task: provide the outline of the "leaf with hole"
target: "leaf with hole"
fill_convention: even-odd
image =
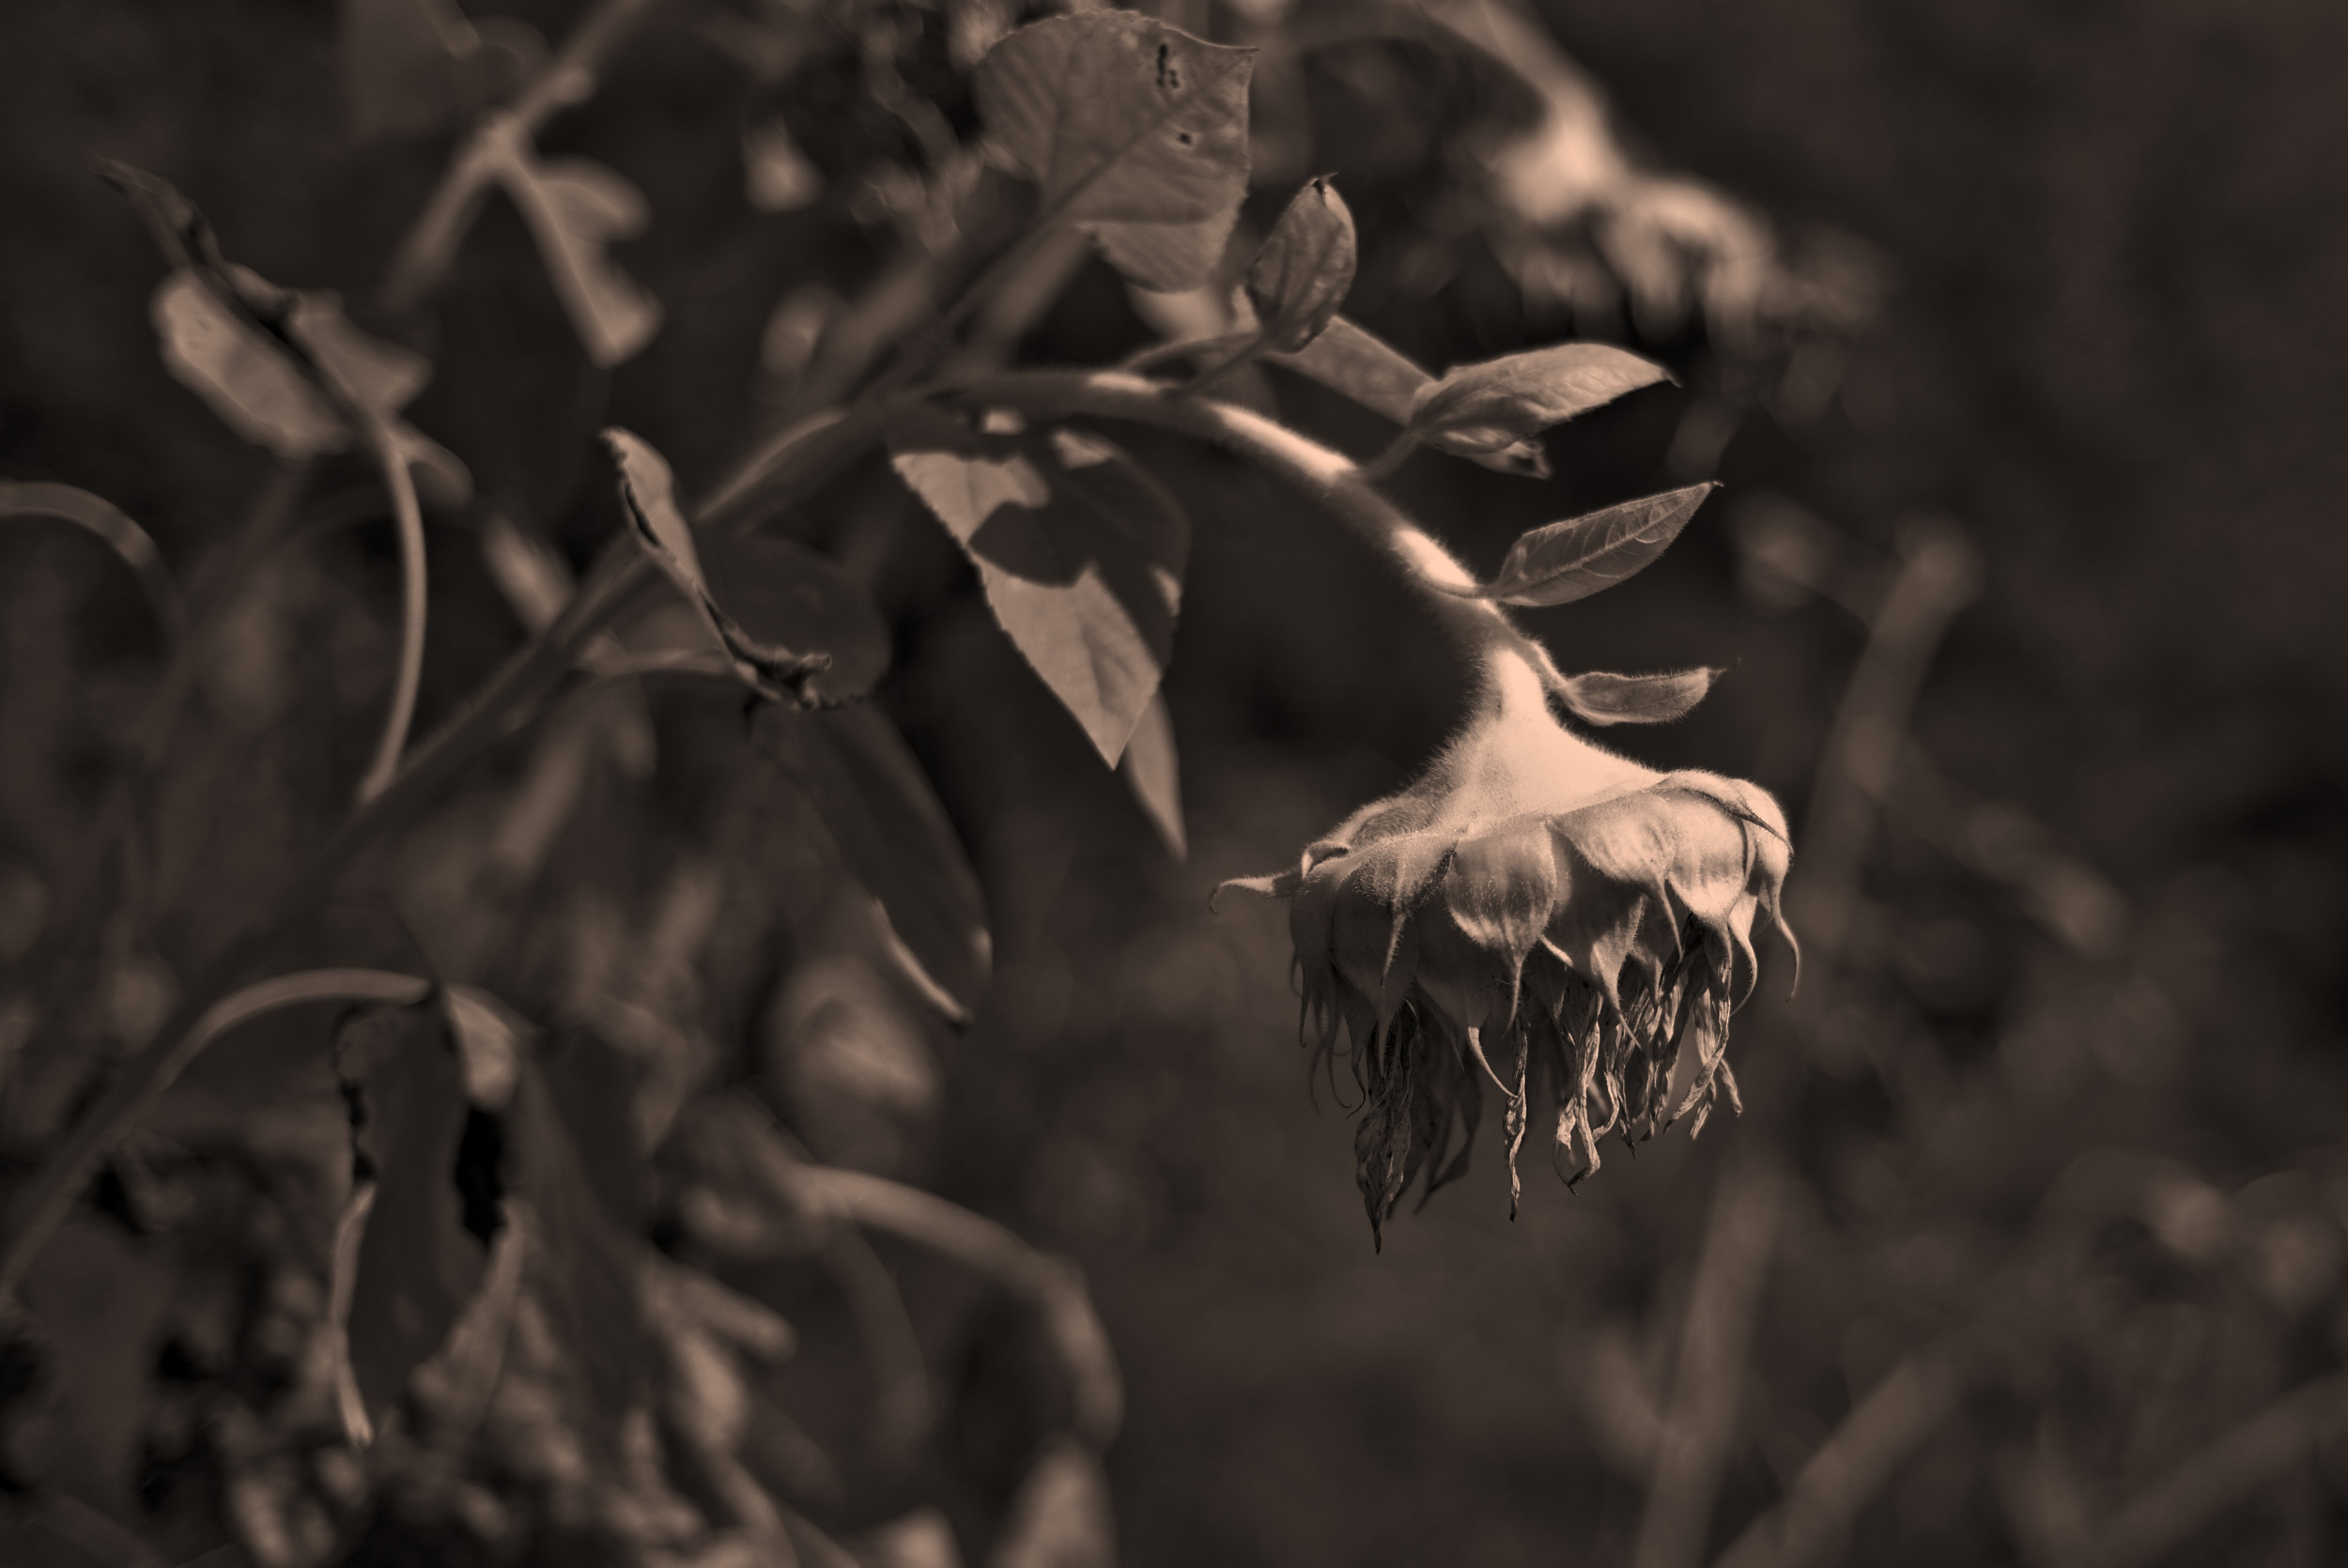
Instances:
[[[1292,199],[1251,265],[1244,284],[1260,320],[1266,348],[1292,353],[1304,348],[1329,329],[1352,284],[1357,262],[1355,227],[1350,209],[1325,176],[1307,182]]]
[[[980,436],[943,417],[902,429],[891,440],[893,467],[973,560],[996,618],[1027,661],[1079,722],[1105,763],[1114,767],[1150,704],[1169,657],[1189,546],[1188,519],[1168,493],[1113,445],[1067,428],[1013,437]]]
[[[1297,352],[1268,354],[1269,361],[1305,376],[1399,424],[1408,425],[1416,395],[1434,381],[1432,375],[1379,337],[1340,314],[1331,318],[1321,332]],[[1525,477],[1547,478],[1551,472],[1544,452],[1534,442],[1522,441],[1495,452],[1460,453],[1487,468]]]
[[[852,874],[878,899],[893,931],[931,983],[930,989],[954,1022],[966,1022],[987,985],[992,958],[984,900],[962,841],[919,763],[887,717],[865,704],[804,715],[772,708],[758,715],[758,748],[813,800]]]
[[[976,104],[996,154],[1014,171],[1041,186],[1043,221],[1077,225],[1090,235],[1113,267],[1142,287],[1169,293],[1200,286],[1215,269],[1245,193],[1248,172],[1247,92],[1256,50],[1207,44],[1152,18],[1104,8],[1036,23],[1009,35],[980,62],[975,78]]]
[[[695,536],[676,500],[672,473],[657,450],[631,433],[614,426],[604,433],[605,442],[619,468],[621,502],[641,545],[692,604],[728,657],[739,680],[767,700],[813,701],[806,682],[832,668],[831,654],[819,649],[802,652],[760,638],[735,620],[714,597]]]
[[[1603,343],[1570,343],[1459,367],[1415,393],[1406,427],[1424,444],[1456,454],[1475,455],[1501,451],[1630,392],[1670,379],[1661,365]]]
[[[1574,714],[1594,725],[1606,726],[1624,723],[1667,723],[1682,717],[1702,701],[1724,669],[1702,667],[1689,670],[1642,675],[1590,672],[1564,678],[1557,695]]]
[[[1641,499],[1530,530],[1516,541],[1491,582],[1467,595],[1529,607],[1555,606],[1572,602],[1620,583],[1653,561],[1679,533],[1699,505],[1719,484],[1711,482]]]
[[[337,1068],[352,1107],[353,1145],[375,1193],[363,1218],[363,1235],[347,1259],[354,1273],[348,1289],[349,1361],[369,1424],[378,1428],[414,1368],[440,1345],[480,1282],[485,1254],[482,1242],[466,1230],[456,1168],[468,1112],[465,1076],[440,1009],[427,1003],[363,1014],[343,1028],[337,1042]]]

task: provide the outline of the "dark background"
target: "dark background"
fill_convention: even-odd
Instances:
[[[1862,1516],[1854,1560],[2041,1560],[2023,1484],[2057,1431],[2090,1514],[2116,1506],[2276,1392],[2340,1363],[2348,825],[2345,495],[2348,491],[2348,13],[2321,0],[2255,5],[1661,0],[1543,7],[1559,40],[1604,84],[1633,144],[1805,231],[1823,226],[1871,246],[1886,285],[1874,320],[1837,341],[1842,377],[1825,410],[1795,423],[1754,409],[1717,465],[1729,488],[1650,572],[1600,600],[1532,618],[1568,669],[1732,668],[1695,717],[1620,743],[1642,759],[1755,777],[1799,814],[1862,626],[1815,597],[1788,606],[1741,588],[1738,519],[1787,497],[1864,562],[1917,515],[1954,519],[1986,568],[1918,704],[1917,740],[1967,792],[2025,811],[2127,901],[2124,939],[2081,954],[1892,802],[1869,870],[1838,1014],[1805,1038],[1782,1009],[1782,959],[1740,1029],[1751,1115],[1621,1157],[1570,1195],[1530,1161],[1524,1212],[1510,1225],[1495,1157],[1371,1253],[1341,1111],[1307,1102],[1278,912],[1211,887],[1287,862],[1305,839],[1408,776],[1446,730],[1459,677],[1380,568],[1306,509],[1215,457],[1179,458],[1198,530],[1171,690],[1193,843],[1176,866],[968,601],[905,632],[890,693],[971,839],[996,911],[998,978],[979,1029],[945,1047],[943,1106],[902,1167],[1086,1266],[1127,1373],[1132,1407],[1109,1461],[1125,1558],[1134,1564],[1627,1561],[1643,1471],[1603,1367],[1651,1365],[1673,1341],[1720,1163],[1753,1138],[1780,1140],[1797,1176],[1756,1322],[1714,1537],[1723,1545],[1903,1352],[1931,1339],[2019,1245],[2062,1174],[2127,1153],[2154,1162],[2126,1233],[2029,1311],[2037,1337],[1927,1440]],[[184,560],[245,503],[265,467],[162,372],[146,316],[159,265],[131,212],[86,173],[97,152],[159,169],[202,202],[235,255],[277,281],[364,294],[436,167],[432,149],[343,140],[328,6],[12,4],[0,24],[0,474],[79,484],[115,500]],[[796,273],[855,263],[819,214],[744,218],[732,150],[746,91],[694,38],[655,29],[593,108],[546,139],[620,167],[652,195],[650,235],[620,254],[669,307],[662,338],[607,379],[565,356],[551,303],[440,314],[448,353],[416,419],[582,547],[612,521],[586,432],[607,419],[645,432],[696,482],[734,450],[765,316]],[[136,607],[70,547],[1,541],[0,850],[27,864],[71,809],[70,776],[23,760],[76,743],[47,624],[109,690],[136,675]],[[1664,453],[1719,358],[1693,328],[1657,344],[1691,385],[1643,393],[1561,434],[1546,489],[1421,454],[1397,490],[1479,567],[1523,527],[1673,483]],[[1350,170],[1345,142],[1326,157],[1364,219],[1362,317],[1438,365],[1554,337],[1473,254],[1430,300],[1383,261],[1442,167]],[[2176,1552],[2175,1561],[2318,1561],[2340,1551],[2340,1473],[2318,1451]],[[480,585],[451,567],[425,717],[505,637]],[[1030,354],[1094,361],[1139,339],[1111,279],[1094,268]],[[362,529],[347,547],[354,601],[389,609],[388,540]],[[1375,427],[1284,381],[1298,419],[1361,452]],[[458,286],[532,263],[496,209]],[[2219,1199],[2224,1240],[2195,1245],[2160,1218],[2201,1191]],[[96,598],[76,618],[28,590],[37,570]],[[877,485],[847,490],[822,527],[852,531]]]

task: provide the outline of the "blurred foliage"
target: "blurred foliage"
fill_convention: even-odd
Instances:
[[[1792,891],[1812,967],[1795,1005],[1766,982],[1738,1028],[1743,1119],[1656,1143],[1572,1194],[1530,1181],[1512,1228],[1497,1160],[1372,1254],[1345,1170],[1352,1130],[1304,1094],[1276,913],[1203,912],[1221,878],[1288,858],[1357,802],[1394,791],[1440,742],[1462,678],[1387,568],[1234,461],[1146,432],[1129,440],[1195,522],[1166,690],[1189,857],[1167,859],[1155,807],[1101,764],[990,615],[976,574],[873,460],[842,474],[778,530],[829,553],[887,612],[879,692],[971,850],[995,943],[975,1027],[953,1031],[820,824],[815,792],[780,788],[738,699],[654,681],[589,690],[460,781],[274,951],[282,967],[378,965],[483,989],[548,1028],[517,1082],[412,1086],[461,1166],[529,1207],[424,1217],[476,1256],[502,1374],[450,1339],[360,1468],[324,1331],[367,1057],[331,1007],[278,1012],[224,1038],[109,1163],[26,1284],[49,1332],[0,1362],[0,1556],[46,1562],[599,1560],[614,1539],[705,1562],[737,1472],[871,1562],[1099,1561],[1103,1464],[1128,1562],[2318,1562],[2339,1556],[2348,1167],[2340,1141],[2348,808],[2337,369],[2348,357],[2347,28],[2334,7],[1166,4],[1173,23],[1260,48],[1240,254],[1327,172],[1359,235],[1348,314],[1438,367],[1564,336],[1626,343],[1678,372],[1545,438],[1552,479],[1412,456],[1392,489],[1482,572],[1555,517],[1716,477],[1729,485],[1636,584],[1527,619],[1568,668],[1728,668],[1683,725],[1619,743],[1645,761],[1747,775],[1798,807]],[[171,378],[147,301],[162,273],[132,212],[89,173],[108,157],[193,195],[236,259],[428,356],[431,383],[401,411],[470,470],[474,500],[432,513],[422,734],[530,630],[533,560],[553,601],[624,522],[595,433],[642,432],[691,492],[735,451],[840,398],[1017,228],[1016,204],[970,154],[969,71],[1023,12],[994,3],[675,5],[629,35],[590,104],[551,115],[447,259],[425,311],[377,291],[472,116],[530,81],[579,21],[574,4],[517,5],[362,47],[326,7],[87,5],[0,10],[0,465],[104,497],[236,610],[143,783],[147,839],[102,891],[73,884],[164,645],[137,579],[54,522],[0,533],[0,960],[87,1000],[23,1051],[27,1007],[0,1015],[8,1075],[0,1160],[18,1188],[226,926],[317,848],[365,767],[396,660],[396,540],[364,452],[321,453],[297,484]],[[972,319],[950,364],[1095,362],[1235,327],[1215,296],[1149,297],[1061,246]],[[840,1225],[814,1162],[924,1184],[1081,1263],[1125,1373],[1126,1422],[1100,1461],[1099,1389],[1069,1371],[1064,1282]],[[616,1213],[659,1244],[639,1371],[672,1391],[660,1430],[599,1427],[587,1378],[628,1374],[576,1348],[594,1306],[522,1237],[597,1256]],[[1225,384],[1367,457],[1392,433],[1312,380],[1248,368]],[[608,197],[582,226],[528,194],[566,175]],[[692,626],[642,627],[641,649],[690,643]]]

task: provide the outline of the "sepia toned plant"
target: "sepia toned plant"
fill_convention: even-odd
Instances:
[[[1686,1115],[1699,1132],[1719,1099],[1741,1109],[1726,1054],[1729,1015],[1755,985],[1754,922],[1764,918],[1792,944],[1780,907],[1791,851],[1784,817],[1769,793],[1746,782],[1702,772],[1660,773],[1598,747],[1552,715],[1544,670],[1514,648],[1489,651],[1468,724],[1413,785],[1359,809],[1281,873],[1229,884],[1287,900],[1303,994],[1302,1030],[1321,1068],[1347,1053],[1364,1099],[1356,1139],[1357,1174],[1374,1234],[1423,1168],[1428,1195],[1463,1173],[1480,1119],[1484,1079],[1504,1096],[1512,1209],[1521,1190],[1516,1162],[1537,1105],[1561,1173],[1570,1184],[1598,1170],[1603,1135],[1641,1141]]]

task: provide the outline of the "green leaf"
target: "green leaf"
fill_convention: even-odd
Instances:
[[[1112,265],[1139,286],[1168,293],[1201,286],[1217,265],[1246,190],[1249,162],[1247,93],[1256,50],[1211,45],[1155,20],[1128,11],[1103,9],[1039,22],[1005,37],[980,63],[975,79],[976,105],[1001,160],[1042,188],[1043,221],[1074,224],[1089,233]]]
[[[1317,177],[1299,189],[1253,262],[1245,279],[1246,291],[1261,321],[1267,348],[1290,353],[1304,348],[1329,329],[1352,284],[1357,261],[1355,226],[1349,208],[1325,177]]]
[[[895,934],[928,980],[941,1009],[957,1022],[966,1022],[986,987],[991,962],[991,944],[982,895],[964,846],[919,765],[888,718],[866,704],[805,715],[769,708],[757,718],[758,747],[813,800],[852,873],[880,903]]]
[[[1620,348],[1596,343],[1571,343],[1456,368],[1414,395],[1407,428],[1425,444],[1448,453],[1470,455],[1498,452],[1630,392],[1671,378],[1661,366]]]
[[[1593,672],[1565,678],[1558,694],[1574,715],[1601,727],[1623,723],[1664,723],[1679,719],[1700,703],[1724,669],[1717,668],[1701,668],[1682,671],[1644,675],[1627,675]]]
[[[621,502],[641,544],[695,607],[727,654],[739,680],[768,700],[804,700],[807,679],[829,669],[832,656],[822,651],[800,652],[760,639],[739,623],[713,596],[692,530],[679,508],[670,467],[654,448],[631,433],[614,426],[604,433],[605,442],[619,468]]]
[[[1555,606],[1578,600],[1619,583],[1652,562],[1680,531],[1717,483],[1707,483],[1634,500],[1527,531],[1514,544],[1493,580],[1472,595],[1528,607]]]
[[[480,1282],[485,1254],[482,1243],[465,1229],[462,1202],[456,1181],[457,1153],[468,1113],[465,1078],[440,1009],[427,1003],[363,1014],[344,1028],[337,1042],[337,1067],[352,1104],[354,1145],[375,1191],[353,1262],[348,1337],[351,1367],[369,1422],[378,1428],[414,1368],[440,1345]]]
[[[1186,858],[1186,838],[1182,813],[1176,736],[1163,693],[1153,697],[1118,764],[1118,770],[1175,860]]]
[[[942,418],[891,438],[892,465],[976,563],[992,610],[1015,645],[1081,725],[1106,764],[1115,765],[1143,717],[1169,659],[1189,543],[1188,522],[1174,499],[1119,450],[1095,437],[1060,427],[1035,437],[981,437]]]
[[[641,192],[616,171],[584,159],[541,161],[518,145],[502,145],[494,173],[538,241],[551,282],[594,364],[607,369],[634,356],[657,334],[664,315],[660,305],[609,257],[606,246],[641,232],[649,212]]]
[[[543,37],[528,23],[509,17],[487,17],[476,27],[448,0],[341,0],[341,56],[353,135],[363,141],[387,136],[425,134],[463,123],[486,105],[512,95],[544,61],[547,52]]]
[[[77,525],[101,540],[139,578],[165,632],[176,635],[182,621],[182,605],[177,585],[151,537],[137,523],[105,499],[74,486],[54,483],[0,481],[0,516],[48,516]]]
[[[1365,328],[1339,314],[1329,320],[1324,330],[1299,352],[1268,354],[1268,360],[1306,377],[1399,424],[1408,425],[1416,395],[1435,380],[1431,374]],[[1551,471],[1545,455],[1536,443],[1521,442],[1495,453],[1461,454],[1484,467],[1526,477],[1547,478]]]

